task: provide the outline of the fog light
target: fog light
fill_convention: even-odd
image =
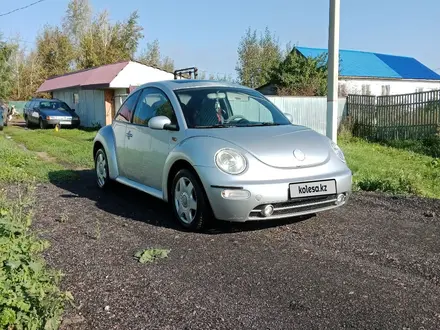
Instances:
[[[344,194],[339,194],[337,198],[336,204],[339,205],[339,204],[343,204],[346,200],[346,195]]]
[[[261,213],[264,217],[268,217],[272,215],[274,211],[274,207],[273,206],[269,204],[270,205],[266,205],[262,210]]]
[[[231,190],[223,190],[221,193],[222,197],[226,199],[238,200],[242,200],[247,199],[251,196],[250,192],[246,190],[233,189]]]

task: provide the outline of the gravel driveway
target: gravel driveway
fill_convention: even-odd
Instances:
[[[376,194],[356,193],[345,207],[307,219],[261,224],[230,225],[221,223],[204,233],[197,234],[184,232],[174,225],[169,208],[162,202],[129,188],[118,186],[110,192],[99,191],[95,186],[93,173],[83,172],[79,181],[65,185],[44,184],[37,187],[38,204],[35,225],[53,244],[47,255],[48,263],[64,270],[63,288],[73,292],[78,308],[68,308],[62,329],[317,329],[327,328],[398,329],[440,329],[440,223],[436,215],[440,215],[440,201],[414,198],[397,198]],[[159,247],[171,249],[169,257],[150,264],[141,264],[132,256],[139,248]]]

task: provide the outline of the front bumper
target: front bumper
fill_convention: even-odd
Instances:
[[[347,201],[351,193],[352,185],[352,172],[348,169],[335,173],[319,176],[313,176],[313,178],[303,178],[287,179],[272,181],[246,182],[242,184],[238,183],[233,185],[216,185],[211,182],[204,182],[203,177],[212,177],[213,173],[216,169],[204,167],[198,169],[214,214],[217,219],[222,220],[240,222],[279,219],[311,214],[329,210],[344,205]],[[335,180],[336,184],[336,192],[330,195],[296,198],[289,198],[289,185],[293,183],[300,183],[310,181]],[[265,206],[269,204],[273,206],[273,213],[269,216],[263,216],[262,211]],[[241,199],[233,199],[222,197],[228,194],[242,195]]]
[[[61,119],[46,119],[45,121],[47,125],[54,126],[58,124],[62,126],[79,126],[80,122],[80,120],[78,119],[67,120]]]

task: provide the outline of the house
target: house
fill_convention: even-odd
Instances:
[[[51,93],[52,97],[59,99],[65,102],[73,109],[77,112],[81,119],[81,124],[86,127],[90,127],[96,125],[104,126],[112,123],[115,113],[122,103],[128,93],[135,87],[148,82],[174,79],[174,74],[133,61],[124,61],[69,73],[59,76],[52,77],[46,80],[37,90],[38,93],[43,92]]]
[[[339,96],[345,96],[349,94],[376,95],[390,95],[403,94],[440,89],[440,75],[433,71],[417,60],[410,57],[382,54],[370,52],[351,50],[339,50],[340,61],[339,86]],[[297,47],[293,50],[306,57],[317,57],[323,54],[327,53],[327,49],[320,48]],[[256,89],[266,95],[275,95],[276,91],[275,86],[271,84],[267,84]]]

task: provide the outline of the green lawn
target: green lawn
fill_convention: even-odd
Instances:
[[[18,147],[16,143],[6,138],[5,134],[0,134],[0,183],[20,183],[41,182],[45,182],[49,181],[49,177],[61,180],[75,178],[76,176],[73,172],[65,171],[63,166],[58,164],[44,161],[33,152],[24,150]]]
[[[93,168],[92,148],[92,143],[97,131],[87,131],[76,129],[62,129],[57,132],[53,129],[42,130],[38,129],[32,130],[26,130],[16,127],[7,127],[4,133],[9,135],[17,142],[25,145],[27,149],[38,152],[46,152],[48,155],[57,159],[62,163],[67,163],[74,167]]]
[[[363,140],[345,136],[341,136],[338,142],[345,154],[349,165],[354,175],[354,190],[379,191],[397,194],[414,194],[422,196],[440,198],[440,185],[437,184],[440,178],[440,160],[430,156],[406,148],[402,149],[374,143],[369,143]],[[45,152],[59,164],[68,164],[74,167],[93,168],[92,151],[92,143],[97,131],[86,131],[75,129],[63,129],[57,132],[53,129],[43,130],[26,130],[15,127],[9,127],[5,129],[5,134],[12,136],[13,140],[26,146],[29,150],[41,152]],[[17,177],[23,173],[35,176],[38,180],[47,177],[47,171],[51,169],[60,169],[61,165],[52,163],[42,166],[42,161],[34,158],[32,154],[20,152],[16,147],[12,149],[9,141],[9,147],[2,152],[8,152],[9,163],[21,165],[17,168],[11,165],[3,176],[10,179]],[[20,162],[31,163],[35,166],[23,166]],[[422,151],[429,154],[429,144]]]
[[[398,194],[413,194],[426,197],[440,198],[440,161],[435,158],[414,152],[367,142],[363,140],[354,138],[342,138],[337,142],[343,150],[347,159],[349,166],[353,172],[354,189],[370,191],[380,191]]]

